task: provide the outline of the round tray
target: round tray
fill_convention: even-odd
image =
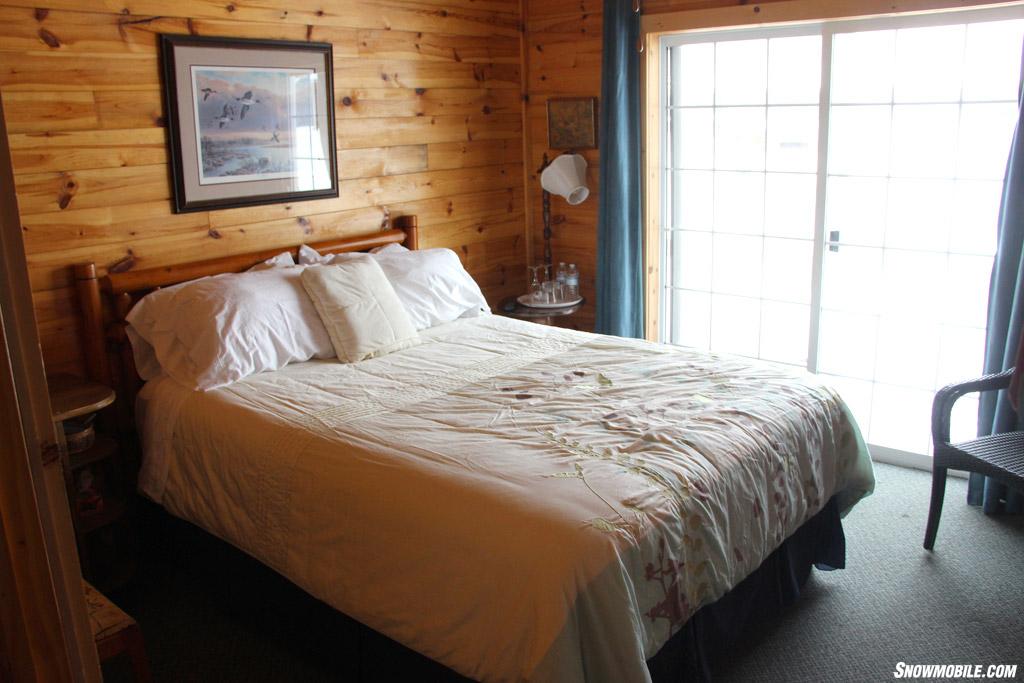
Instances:
[[[558,309],[567,308],[578,304],[583,301],[583,297],[579,297],[574,300],[551,303],[543,303],[531,302],[531,294],[523,294],[516,298],[518,303],[528,308],[543,309]]]

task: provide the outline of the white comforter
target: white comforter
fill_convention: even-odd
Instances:
[[[209,393],[190,393],[165,378],[148,383],[139,397],[145,452],[140,489],[163,506],[249,553],[324,601],[386,635],[468,676],[481,680],[647,681],[646,661],[693,612],[733,588],[834,494],[844,512],[874,487],[871,465],[857,427],[835,392],[807,373],[726,357],[485,316],[436,327],[417,347],[365,362],[313,361],[262,374]]]

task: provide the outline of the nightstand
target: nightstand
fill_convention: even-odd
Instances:
[[[48,382],[53,419],[66,442],[63,464],[69,503],[77,541],[83,576],[90,581],[107,589],[121,585],[128,579],[134,566],[134,555],[130,549],[133,541],[127,519],[131,497],[129,479],[118,441],[104,431],[101,412],[115,401],[115,392],[103,384],[70,375],[63,374],[49,377]]]
[[[525,306],[519,303],[516,297],[510,297],[503,300],[495,312],[500,315],[551,326],[562,326],[561,322],[567,322],[569,317],[579,312],[586,304],[585,298],[573,305],[554,308],[537,308]]]

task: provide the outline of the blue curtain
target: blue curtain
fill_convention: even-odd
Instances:
[[[597,268],[596,273],[596,329],[598,333],[629,337],[644,337],[644,310],[642,268],[643,231],[642,214],[641,147],[640,56],[637,49],[640,19],[630,0],[604,0],[603,42],[599,140],[600,161]]]
[[[998,225],[997,251],[991,280],[984,367],[985,374],[1002,371],[1013,366],[1024,319],[1024,197],[1024,115],[1024,96],[1022,96],[1019,117],[1012,142],[1005,178]],[[988,477],[972,473],[968,489],[968,504],[982,506],[986,515],[997,512],[1024,513],[1024,495]],[[1024,428],[1024,421],[1015,412],[1009,402],[1008,391],[982,393],[979,411],[979,434],[984,435]]]

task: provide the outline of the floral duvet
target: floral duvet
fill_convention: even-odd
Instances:
[[[321,360],[294,365],[206,393],[188,392],[164,377],[146,384],[138,403],[145,453],[139,488],[165,508],[239,547],[344,613],[467,676],[486,681],[648,681],[646,662],[697,609],[732,589],[833,496],[844,513],[874,487],[868,452],[847,407],[831,388],[807,373],[730,357],[483,316],[434,327],[416,347],[353,365]]]

